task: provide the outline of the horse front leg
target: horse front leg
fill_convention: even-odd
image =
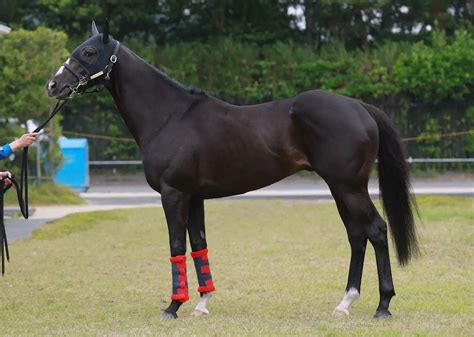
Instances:
[[[205,228],[204,203],[203,199],[194,198],[190,201],[188,222],[187,226],[191,244],[192,251],[191,255],[194,261],[198,281],[199,285],[198,290],[201,296],[200,300],[192,313],[193,316],[201,316],[209,314],[208,307],[208,303],[212,295],[211,294],[215,289],[212,278],[208,256],[207,241],[206,243]]]
[[[171,297],[172,301],[168,308],[165,309],[161,316],[164,318],[177,318],[177,312],[182,303],[189,299],[186,266],[186,225],[188,216],[189,202],[190,198],[187,194],[177,190],[162,182],[161,193],[161,198],[168,226],[171,258],[170,259],[172,270],[172,293]]]

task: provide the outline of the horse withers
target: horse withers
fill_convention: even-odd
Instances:
[[[186,264],[186,232],[189,235],[201,298],[193,313],[197,315],[208,314],[208,302],[214,287],[208,256],[204,218],[204,200],[240,194],[272,184],[300,170],[314,171],[326,181],[336,202],[338,210],[346,229],[351,249],[351,256],[348,280],[343,299],[334,311],[335,316],[346,315],[352,302],[359,297],[366,245],[369,240],[374,247],[379,280],[380,299],[375,318],[390,317],[389,302],[395,294],[390,265],[386,223],[378,212],[369,196],[368,183],[371,169],[377,157],[380,189],[400,265],[405,265],[418,250],[410,193],[409,175],[405,162],[400,138],[390,119],[376,107],[352,98],[317,90],[308,91],[287,99],[248,106],[234,106],[202,92],[188,89],[142,59],[109,35],[107,22],[103,33],[98,32],[96,25],[92,22],[92,36],[79,46],[47,84],[49,97],[67,99],[96,85],[105,85],[113,97],[119,111],[140,149],[147,181],[154,190],[160,193],[169,231],[172,273],[172,302],[161,316],[176,318],[178,308],[189,299]]]

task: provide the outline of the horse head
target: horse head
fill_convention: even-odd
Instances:
[[[109,35],[109,27],[108,22],[106,19],[103,33],[100,34],[94,21],[92,23],[92,36],[85,41],[75,49],[71,55],[63,64],[47,84],[48,97],[54,97],[58,99],[67,99],[73,96],[97,85],[104,84],[109,80],[109,76],[113,66],[117,60],[117,55],[120,43]]]

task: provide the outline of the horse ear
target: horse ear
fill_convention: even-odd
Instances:
[[[106,18],[104,24],[104,28],[103,35],[102,39],[104,44],[106,44],[109,40],[109,25],[108,18]]]
[[[92,33],[92,36],[98,35],[99,33],[99,32],[96,25],[95,21],[92,21],[91,29]]]

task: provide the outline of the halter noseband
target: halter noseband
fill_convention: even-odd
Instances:
[[[114,50],[111,56],[110,56],[108,64],[104,68],[104,69],[96,73],[91,75],[85,66],[78,60],[72,56],[70,56],[70,59],[74,60],[80,67],[79,71],[76,70],[69,64],[67,62],[63,63],[63,67],[69,71],[79,81],[72,89],[69,85],[71,92],[67,98],[72,98],[80,89],[85,87],[90,81],[97,79],[104,75],[104,80],[110,80],[110,73],[112,72],[113,66],[117,61],[117,56],[120,46],[120,42],[116,40],[116,45]]]

